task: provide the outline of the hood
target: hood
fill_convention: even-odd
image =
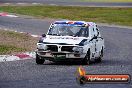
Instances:
[[[45,36],[47,37],[43,39],[43,42],[49,44],[47,43],[56,44],[79,44],[82,40],[87,39],[83,37],[79,37],[65,36]]]

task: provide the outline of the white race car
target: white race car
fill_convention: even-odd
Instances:
[[[104,48],[104,40],[101,36],[99,29],[98,29],[96,24],[92,22],[78,21],[55,21],[55,22],[51,24],[47,33],[48,34],[42,34],[42,36],[37,44],[36,57],[36,63],[38,64],[42,64],[46,61],[44,60],[57,61],[80,61],[82,64],[82,62],[85,64],[90,64],[92,60],[99,62],[101,62],[103,56]]]

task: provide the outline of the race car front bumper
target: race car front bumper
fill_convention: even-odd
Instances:
[[[37,49],[36,54],[37,54],[47,60],[52,60],[50,61],[59,60],[80,60],[84,58],[86,54],[81,53],[67,52],[58,52],[44,51],[38,51]]]

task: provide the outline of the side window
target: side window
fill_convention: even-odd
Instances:
[[[101,36],[97,25],[96,26],[97,36],[101,37],[99,36]]]
[[[95,36],[99,35],[98,34],[96,28],[95,29]]]
[[[94,27],[93,28],[93,37],[96,36],[96,31]]]
[[[93,26],[91,26],[89,27],[90,31],[89,29],[90,32],[89,32],[92,39],[95,35],[95,31]]]
[[[99,30],[100,29],[96,28],[97,34],[98,37],[100,34]]]
[[[90,36],[89,35],[89,27],[86,27],[85,36],[86,37]]]
[[[94,26],[94,30],[95,32],[94,31],[96,37],[97,36],[99,35],[99,31],[97,27],[98,26]]]

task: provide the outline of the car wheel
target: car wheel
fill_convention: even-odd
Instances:
[[[83,62],[86,66],[87,65],[91,64],[90,57],[90,50],[88,50],[86,55],[84,59],[83,58]]]
[[[45,61],[45,59],[41,58],[37,53],[36,55],[36,63],[39,64],[43,64]]]
[[[94,60],[97,62],[101,62],[102,61],[103,53],[103,48],[102,48],[100,57],[97,59]]]

